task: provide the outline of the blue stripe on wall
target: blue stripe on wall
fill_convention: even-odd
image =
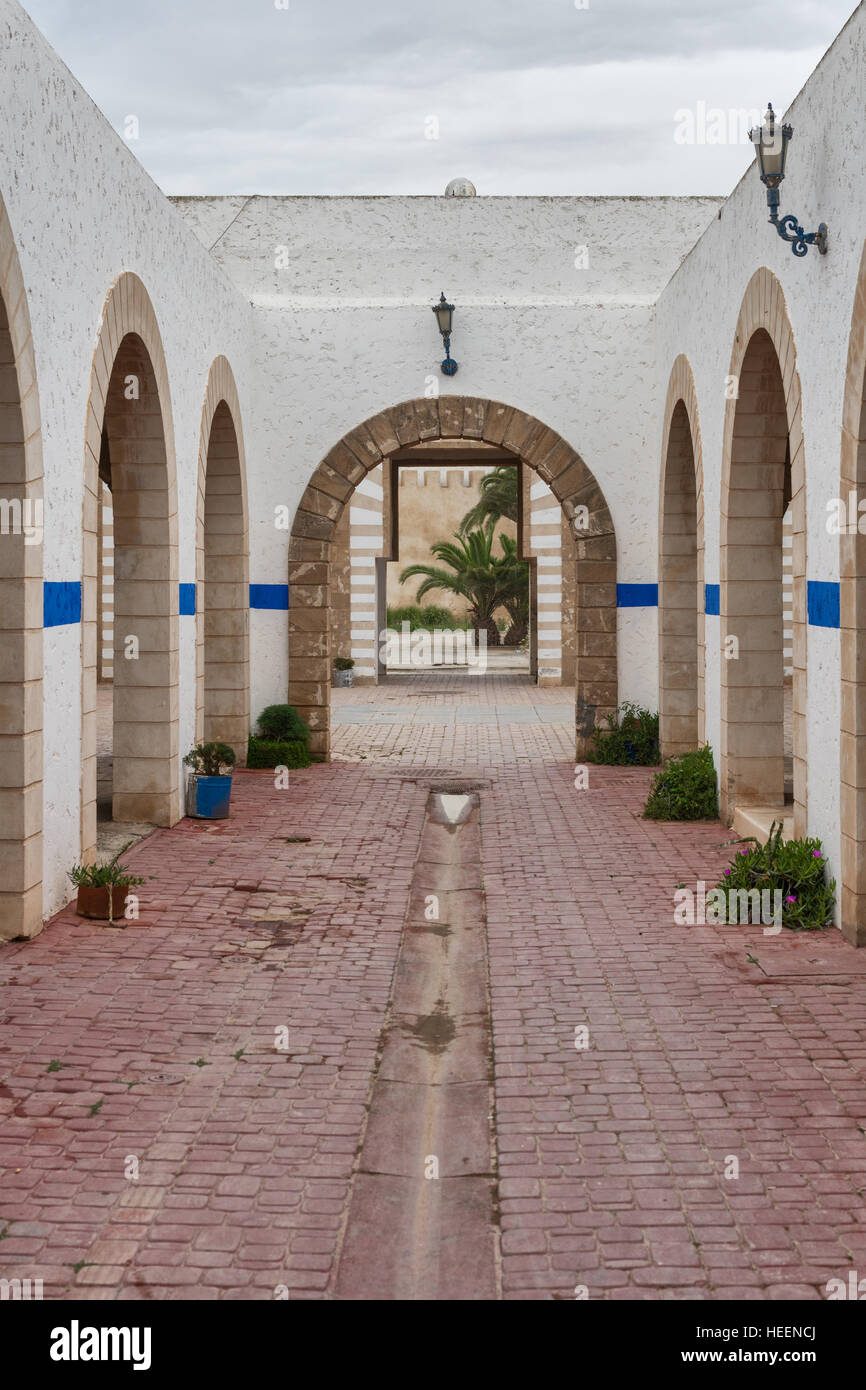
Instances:
[[[82,603],[82,592],[81,583],[77,581],[63,582],[45,581],[43,587],[43,625],[47,628],[79,623],[81,619]]]
[[[250,584],[250,607],[258,609],[281,610],[288,610],[288,585]]]
[[[196,612],[196,587],[195,583],[179,583],[179,616],[194,616]]]
[[[617,606],[621,608],[636,607],[658,607],[658,584],[617,584]]]
[[[813,626],[840,628],[840,586],[838,582],[818,581],[807,581],[807,605],[808,623]]]
[[[43,587],[43,620],[45,628],[74,624],[81,622],[82,590],[80,581],[45,581]],[[807,585],[807,611],[809,625],[833,628],[840,628],[840,585],[836,581],[809,581]],[[288,585],[250,584],[249,589],[250,608],[288,611]],[[658,584],[617,584],[617,607],[658,607]],[[179,587],[179,613],[183,616],[194,616],[196,611],[196,584],[183,582]],[[720,611],[720,584],[705,584],[705,614],[718,617]]]

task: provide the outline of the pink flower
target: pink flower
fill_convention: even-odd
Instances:
[[[813,851],[813,857],[817,858],[821,858],[823,856],[822,855],[821,851]]]
[[[785,898],[785,902],[790,903],[795,903],[797,900],[796,896],[788,896]]]
[[[731,871],[730,868],[724,870],[724,874],[727,875],[725,876],[730,875]]]
[[[748,849],[744,847],[738,852],[742,855],[745,855],[749,853]]]

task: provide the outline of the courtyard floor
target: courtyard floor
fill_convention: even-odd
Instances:
[[[866,1269],[866,960],[837,934],[763,936],[761,927],[676,926],[672,898],[678,885],[714,884],[731,854],[722,825],[659,825],[639,818],[651,772],[592,767],[589,789],[574,788],[572,690],[533,688],[524,677],[422,674],[391,678],[384,686],[334,692],[334,761],[294,773],[285,791],[266,773],[237,773],[228,822],[183,822],[137,843],[127,860],[143,877],[140,919],[119,930],[86,923],[67,908],[34,941],[0,946],[0,1278],[43,1278],[46,1297],[110,1299],[360,1298],[823,1299],[828,1280]],[[431,788],[475,798],[453,833],[430,801]]]

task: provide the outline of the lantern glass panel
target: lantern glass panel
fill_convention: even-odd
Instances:
[[[440,304],[436,306],[435,310],[440,332],[443,337],[450,336],[452,324],[453,309],[452,306],[445,304]]]

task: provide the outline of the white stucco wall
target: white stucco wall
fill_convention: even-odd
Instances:
[[[84,440],[90,378],[101,310],[112,284],[124,270],[138,274],[150,294],[162,332],[172,399],[162,404],[173,420],[178,476],[178,530],[181,582],[195,580],[195,496],[202,407],[211,361],[223,352],[236,373],[245,427],[249,403],[251,315],[249,306],[206,252],[14,0],[0,0],[0,187],[12,227],[29,301],[43,424],[45,518],[44,579],[73,582],[81,579]],[[69,899],[66,871],[80,856],[81,625],[48,628],[44,642],[44,687],[50,713],[44,725],[44,905],[49,914]],[[181,755],[193,743],[195,654],[192,619],[181,619]]]
[[[175,204],[256,309],[255,470],[250,479],[251,548],[258,582],[286,582],[285,536],[273,527],[273,506],[282,502],[293,512],[316,465],[347,431],[388,406],[424,395],[431,381],[440,391],[497,399],[532,414],[564,436],[580,453],[604,490],[618,534],[620,582],[656,582],[656,381],[653,305],[664,284],[719,206],[715,199],[542,198],[309,198],[177,199]],[[626,609],[620,641],[622,697],[657,702],[655,662],[646,660],[646,642],[655,643],[655,612]],[[253,648],[266,659],[253,662],[253,710],[286,688],[285,644],[267,643],[274,615],[252,612]],[[443,353],[431,307],[443,289],[456,306],[452,349],[460,370],[449,382],[438,370]]]
[[[801,385],[807,488],[807,579],[839,581],[839,540],[826,529],[827,500],[839,496],[841,418],[851,319],[866,225],[866,183],[863,178],[866,132],[864,77],[866,70],[866,7],[859,7],[785,116],[794,127],[780,213],[794,212],[807,232],[823,221],[829,225],[829,252],[822,257],[814,247],[800,260],[769,224],[764,188],[753,165],[660,297],[658,308],[658,365],[655,399],[664,401],[671,369],[679,352],[688,356],[695,378],[703,446],[705,505],[706,582],[719,583],[721,472],[725,407],[724,390],[741,302],[752,274],[766,265],[782,284],[795,340]],[[811,625],[808,629],[808,833],[822,838],[839,877],[839,799],[840,631]],[[717,751],[720,745],[720,618],[707,617],[707,738]]]
[[[210,363],[221,352],[231,363],[239,390],[247,459],[252,583],[286,585],[288,533],[273,524],[276,506],[293,511],[318,462],[347,431],[388,406],[438,390],[502,400],[555,428],[583,456],[605,494],[616,527],[620,583],[656,583],[658,495],[662,417],[671,365],[684,352],[695,374],[703,441],[707,583],[719,582],[719,510],[725,382],[742,295],[755,269],[770,266],[784,287],[798,350],[807,473],[808,579],[838,580],[838,540],[825,531],[826,501],[838,494],[840,426],[849,326],[866,219],[863,77],[866,67],[866,24],[862,5],[790,110],[796,131],[782,203],[811,229],[822,219],[830,224],[830,254],[797,260],[768,225],[765,198],[753,169],[727,202],[705,198],[203,198],[166,200],[13,0],[0,0],[0,189],[9,213],[29,298],[43,419],[46,512],[44,578],[80,580],[84,432],[92,360],[104,297],[123,270],[137,273],[152,298],[166,350],[177,466],[181,582],[195,581],[195,503],[201,412]],[[51,913],[67,898],[66,869],[78,857],[81,712],[81,628],[69,625],[45,633],[45,910]],[[838,868],[839,774],[839,632],[809,627],[809,830],[824,839]],[[620,698],[657,703],[657,612],[646,606],[619,610]],[[252,714],[284,695],[287,677],[286,613],[254,608],[251,614]],[[181,617],[181,755],[194,733],[194,622]],[[457,306],[452,349],[461,369],[450,382],[440,374],[441,344],[430,307],[443,289]],[[708,740],[719,747],[719,619],[707,617]]]

